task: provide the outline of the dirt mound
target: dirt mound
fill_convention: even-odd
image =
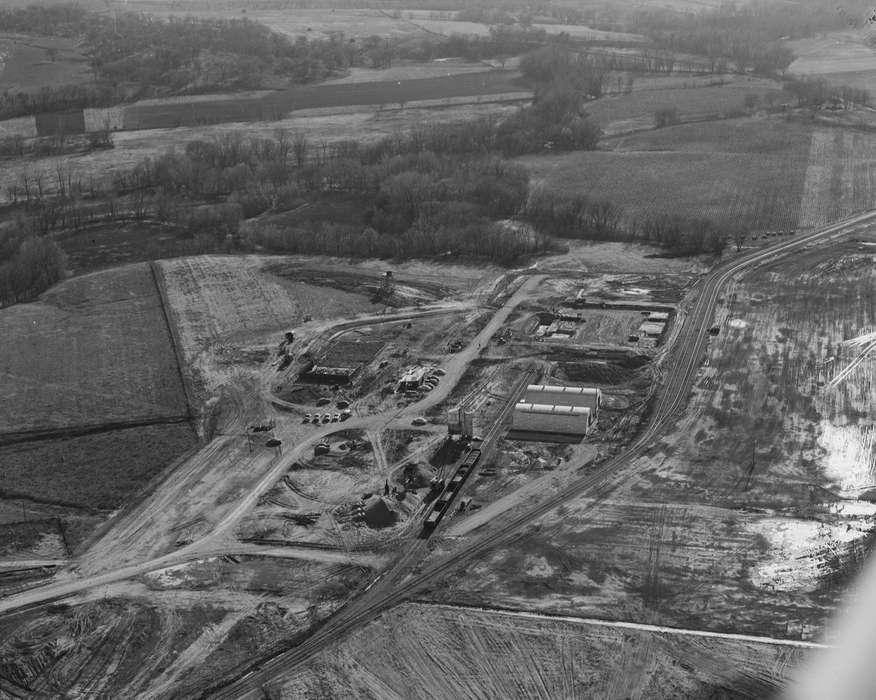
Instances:
[[[367,525],[374,529],[378,529],[391,526],[397,522],[398,514],[390,509],[385,500],[381,497],[376,497],[369,500],[365,506],[364,511],[364,519]]]

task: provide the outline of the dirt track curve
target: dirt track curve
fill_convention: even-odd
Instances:
[[[424,540],[416,540],[391,572],[373,584],[361,595],[340,609],[305,640],[293,648],[255,665],[231,683],[218,684],[204,693],[202,697],[227,698],[253,697],[262,686],[294,672],[297,667],[318,652],[434,582],[443,575],[481,558],[490,550],[514,538],[525,527],[566,501],[587,495],[594,505],[612,494],[621,486],[640,476],[648,468],[647,463],[637,462],[652,442],[669,426],[677,411],[684,407],[708,341],[707,329],[711,321],[720,291],[733,277],[781,259],[807,246],[847,235],[858,225],[876,221],[876,212],[867,212],[790,240],[742,256],[716,269],[699,283],[697,297],[684,322],[669,360],[672,364],[665,377],[663,390],[647,428],[632,444],[627,451],[605,462],[595,471],[571,483],[568,488],[519,514],[470,542],[467,547],[404,579],[404,574],[413,570],[426,550]]]

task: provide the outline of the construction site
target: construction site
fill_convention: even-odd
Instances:
[[[417,627],[411,615],[435,617],[435,630],[471,619],[470,643],[505,649],[504,635],[482,637],[487,618],[525,610],[526,638],[537,654],[553,654],[559,627],[549,617],[588,618],[579,654],[607,654],[612,645],[637,644],[662,670],[635,679],[646,690],[689,650],[688,628],[709,636],[700,675],[676,677],[678,691],[726,682],[724,654],[748,664],[762,634],[775,653],[786,643],[790,659],[819,644],[817,634],[866,552],[876,521],[871,505],[873,320],[849,304],[872,285],[871,234],[851,224],[852,237],[833,255],[815,246],[787,262],[782,251],[818,241],[817,233],[750,254],[766,263],[743,275],[745,255],[708,276],[525,273],[475,281],[467,272],[413,303],[386,306],[404,275],[339,275],[312,292],[338,291],[355,312],[328,316],[293,306],[315,278],[290,262],[250,258],[245,269],[246,298],[208,277],[231,270],[225,260],[197,260],[198,288],[211,299],[207,316],[194,305],[194,264],[161,263],[156,274],[200,444],[136,502],[72,544],[63,510],[18,518],[7,508],[0,556],[4,642],[0,642],[0,682],[17,693],[50,693],[59,685],[119,696],[172,697],[214,688],[218,698],[247,687],[255,658],[260,686],[330,698],[343,691],[382,698],[342,673],[328,679],[326,670],[356,654],[357,635]],[[586,682],[551,665],[550,693],[598,693],[615,683],[610,676]],[[112,647],[125,648],[140,627],[149,638],[137,647],[155,656],[147,670],[121,662]],[[741,399],[764,404],[743,445],[736,432],[746,409]],[[253,299],[273,299],[270,323],[252,324]],[[678,639],[656,651],[654,625],[678,629]],[[398,628],[385,614],[414,594],[422,611],[406,606]],[[504,694],[506,672],[479,668],[471,668]],[[834,296],[824,300],[812,275],[833,279]],[[417,691],[386,671],[381,680],[403,693]],[[757,688],[773,687],[787,678],[785,667]],[[447,677],[444,697],[451,697],[464,681]],[[76,639],[65,652],[52,629]],[[286,663],[300,664],[294,681],[283,674]],[[177,656],[155,652],[170,638]],[[354,632],[330,653],[325,648],[350,630]],[[785,442],[772,427],[783,415]],[[750,644],[721,634],[750,635]],[[379,644],[391,648],[395,631]]]

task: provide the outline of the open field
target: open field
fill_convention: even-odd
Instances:
[[[810,150],[811,129],[781,121],[745,119],[674,126],[623,138],[611,144],[615,150],[529,156],[516,159],[531,170],[532,184],[571,193],[585,194],[593,198],[607,198],[621,208],[627,221],[664,214],[676,214],[689,217],[729,218],[756,230],[791,229],[797,226]],[[779,137],[770,142],[770,134]]]
[[[859,28],[841,32],[834,32],[788,42],[788,45],[798,58],[788,68],[790,73],[823,77],[831,82],[863,89],[872,93],[876,82],[876,56],[873,48],[867,45],[867,39],[874,34],[873,28],[867,26],[866,19],[862,14]]]
[[[92,81],[92,74],[85,55],[78,49],[74,40],[56,37],[32,36],[0,33],[0,92],[35,92],[42,88],[53,88],[68,85],[85,83]],[[49,51],[57,51],[54,62],[49,56]]]
[[[408,62],[398,61],[389,68],[377,69],[358,67],[350,68],[347,75],[329,79],[321,83],[328,85],[350,84],[364,82],[409,80],[462,74],[483,72],[486,66],[483,62],[470,62],[460,59],[448,59],[446,60],[434,60],[430,62]]]
[[[186,417],[188,411],[170,337],[155,282],[148,265],[140,264],[71,279],[49,290],[39,302],[18,305],[0,310],[0,333],[5,338],[0,350],[0,372],[4,379],[4,400],[0,409],[0,434],[64,429],[73,427]]]
[[[187,422],[98,432],[82,436],[17,443],[0,447],[0,494],[5,498],[23,497],[36,501],[106,512],[121,507],[130,496],[134,495],[180,455],[193,448],[197,443],[194,432]]]
[[[634,89],[630,95],[610,96],[601,98],[585,105],[585,111],[608,135],[619,134],[653,127],[655,111],[666,108],[676,108],[682,121],[710,116],[726,116],[743,112],[745,96],[753,93],[762,101],[767,96],[773,96],[777,103],[788,101],[789,97],[782,92],[781,84],[775,81],[748,77],[741,78],[737,77],[725,85],[688,87],[672,87],[657,89]]]
[[[475,96],[486,97],[492,94],[512,93],[523,89],[517,81],[519,75],[513,71],[483,70],[484,71],[412,79],[299,86],[276,92],[264,97],[241,99],[230,96],[218,100],[181,103],[171,100],[159,103],[135,104],[125,108],[123,122],[125,130],[165,128],[244,121],[276,120],[290,112],[298,110],[349,107],[356,105],[398,105],[409,102]]]
[[[718,312],[719,334],[713,341],[689,405],[672,432],[642,458],[646,471],[607,502],[593,503],[583,499],[560,507],[479,565],[433,588],[436,599],[553,611],[596,617],[797,639],[816,639],[869,551],[876,528],[874,465],[876,461],[873,331],[876,326],[876,278],[870,234],[863,243],[850,243],[804,252],[786,264],[763,267],[729,289]]]
[[[803,190],[799,223],[801,227],[816,227],[845,216],[876,206],[876,132],[827,128],[813,131]]]
[[[705,259],[694,257],[668,257],[659,249],[645,245],[610,242],[568,240],[563,243],[570,249],[566,253],[550,255],[540,258],[537,263],[539,271],[573,271],[594,274],[609,272],[626,273],[660,274],[691,273],[698,274],[707,270],[708,263]]]
[[[334,648],[320,654],[282,688],[282,697],[429,698],[445,700],[471,696],[474,682],[484,698],[738,698],[771,697],[803,657],[803,650],[750,641],[694,637],[667,631],[639,630],[459,608],[408,604],[388,612]]]
[[[80,231],[58,237],[56,241],[67,256],[67,268],[75,275],[137,262],[183,254],[193,247],[194,241],[181,237],[177,229],[159,223],[138,221],[98,224]]]

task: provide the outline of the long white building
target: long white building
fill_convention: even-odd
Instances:
[[[586,435],[596,421],[601,400],[601,390],[594,388],[551,385],[529,385],[515,407],[513,417],[513,429],[524,431]]]
[[[559,405],[563,405],[589,408],[596,418],[601,400],[601,390],[597,388],[574,386],[544,385],[528,385],[522,397],[522,401],[528,403]]]
[[[538,404],[519,402],[515,405],[513,420],[513,428],[517,430],[537,432],[583,435],[588,434],[591,424],[591,413],[590,408],[560,405]]]

